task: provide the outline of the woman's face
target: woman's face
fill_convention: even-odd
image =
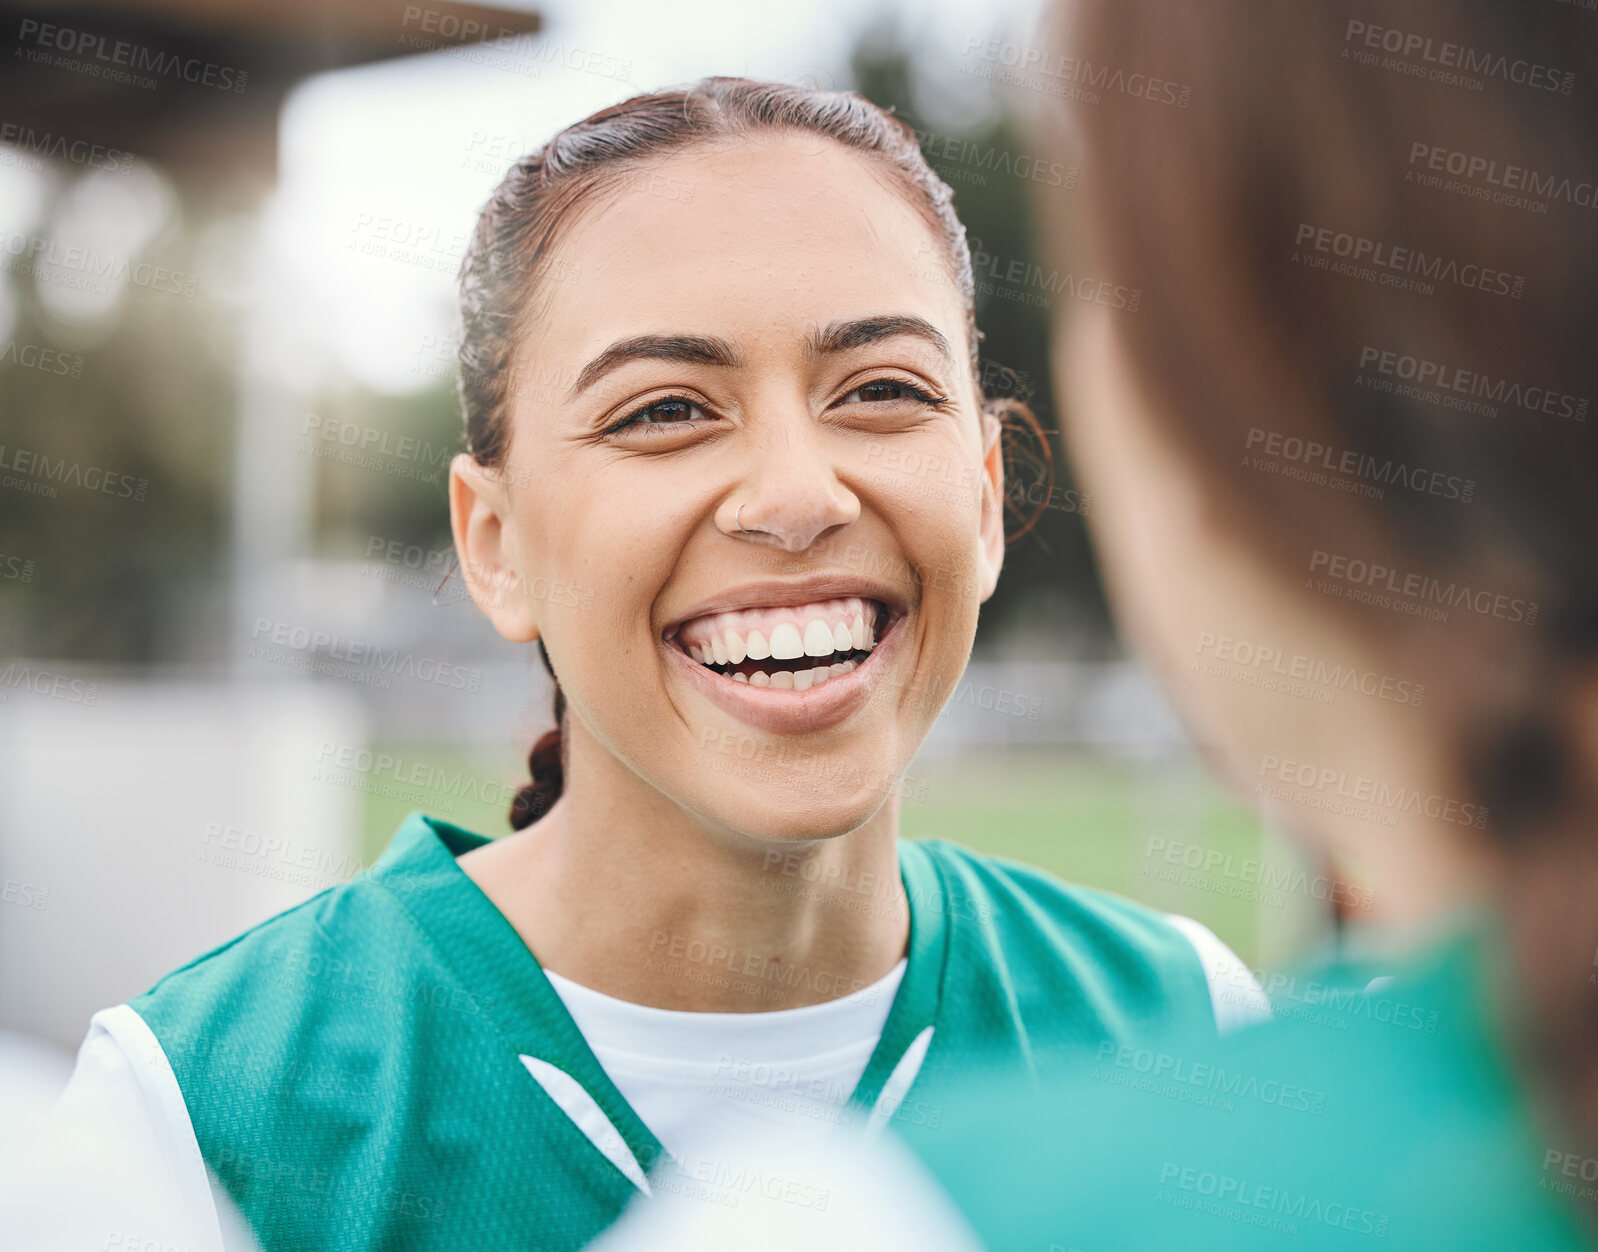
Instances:
[[[980,604],[993,592],[1004,548],[996,427],[985,431],[971,369],[965,309],[934,232],[872,162],[828,140],[790,134],[703,146],[654,162],[584,208],[559,242],[551,271],[539,284],[511,390],[511,449],[501,482],[459,459],[451,485],[457,544],[482,606],[508,640],[543,638],[568,701],[572,753],[588,753],[610,786],[637,787],[719,829],[773,840],[825,837],[857,829],[887,800],[967,663]]]

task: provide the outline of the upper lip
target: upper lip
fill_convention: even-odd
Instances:
[[[798,605],[821,600],[853,596],[878,600],[885,604],[893,617],[903,616],[907,610],[905,598],[897,591],[885,584],[853,574],[823,573],[790,580],[764,580],[729,589],[676,614],[664,632],[664,638],[671,639],[683,623],[704,615],[750,608]]]

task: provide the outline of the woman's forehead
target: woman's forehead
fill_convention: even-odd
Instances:
[[[640,165],[595,209],[582,213],[557,243],[542,279],[535,342],[564,355],[632,334],[696,333],[717,335],[757,349],[767,340],[793,341],[836,321],[894,312],[924,318],[961,346],[965,337],[965,304],[948,270],[945,247],[916,207],[871,158],[815,136],[776,135],[699,147]]]

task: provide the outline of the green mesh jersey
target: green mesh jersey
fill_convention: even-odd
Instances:
[[[1493,967],[1504,940],[1485,919],[1474,919],[1385,978],[1362,962],[1340,962],[1283,976],[1275,990],[1276,1021],[1227,1039],[1172,1039],[1146,1052],[1109,1052],[1088,1072],[1055,1084],[979,1082],[948,1104],[938,1127],[903,1127],[903,1136],[989,1248],[1095,1252],[1138,1248],[1238,1252],[1245,1249],[1570,1252],[1591,1246],[1583,1221],[1598,1229],[1598,1161],[1542,1122],[1518,1073],[1506,1026],[1521,1016],[1510,977]]]
[[[432,817],[412,813],[373,868],[247,931],[164,978],[130,1005],[149,1026],[173,1067],[203,1157],[251,1223],[266,1252],[381,1248],[578,1249],[616,1218],[665,1150],[604,1072],[529,949],[454,858],[489,840]],[[1215,1033],[1206,970],[1190,940],[1160,913],[1108,893],[1063,884],[1041,872],[938,841],[899,842],[899,862],[911,912],[908,963],[878,1044],[849,1103],[849,1121],[937,1125],[946,1093],[975,1069],[1000,1065],[1037,1078],[1091,1060],[1108,1042],[1135,1042],[1172,1027]]]

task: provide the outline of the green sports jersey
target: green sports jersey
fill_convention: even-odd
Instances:
[[[173,1067],[202,1155],[250,1222],[266,1252],[280,1249],[581,1247],[616,1218],[665,1150],[609,1079],[525,943],[454,859],[489,840],[434,818],[412,813],[373,868],[253,928],[164,978],[130,1005],[149,1026]],[[1064,884],[1046,874],[937,841],[899,842],[899,862],[911,913],[908,963],[879,1041],[849,1102],[850,1121],[936,1125],[948,1096],[973,1069],[1003,1066],[1034,1081],[1095,1056],[1107,1040],[1129,1045],[1175,1027],[1214,1034],[1210,988],[1193,943],[1160,913],[1111,894]]]
[[[1339,963],[1283,977],[1276,989],[1276,1021],[1223,1040],[1175,1037],[1147,1050],[1108,1048],[1092,1070],[1040,1092],[1033,1084],[982,1083],[951,1102],[938,1127],[904,1127],[906,1140],[989,1248],[1097,1252],[1147,1248],[1196,1250],[1373,1248],[1566,1252],[1590,1246],[1577,1213],[1598,1217],[1598,1161],[1539,1125],[1513,1059],[1504,1025],[1520,1016],[1509,977],[1491,973],[1492,952],[1503,950],[1480,923],[1469,924],[1380,980],[1366,963]],[[1100,1129],[1090,1137],[1075,1132],[1084,1123]]]

